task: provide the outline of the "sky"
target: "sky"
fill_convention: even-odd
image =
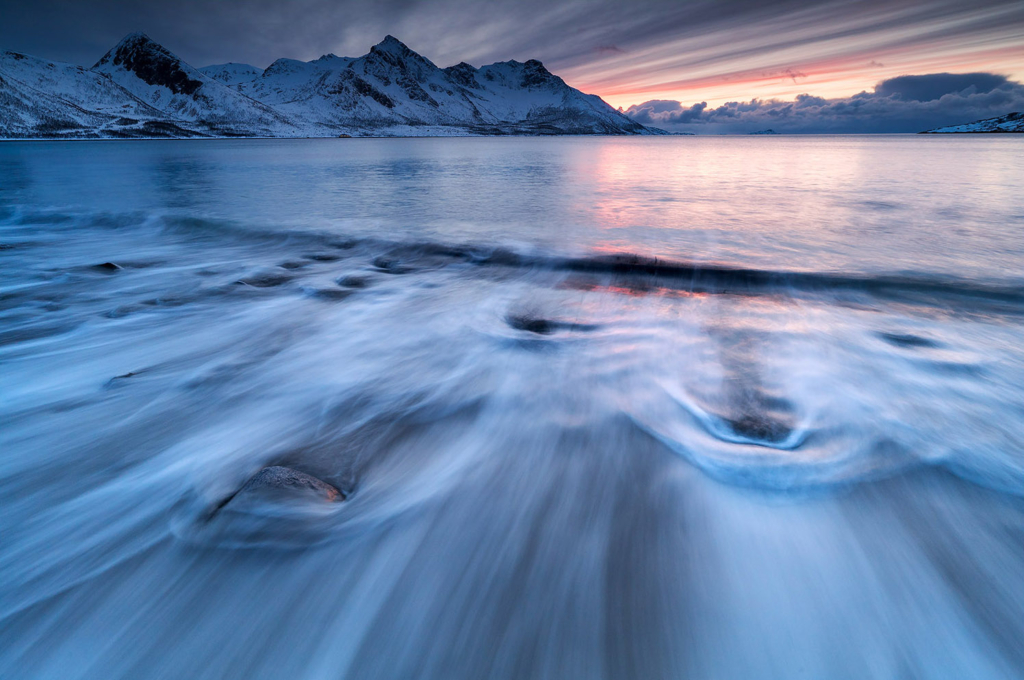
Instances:
[[[795,1],[731,0],[705,1],[677,0],[465,0],[356,2],[351,0],[165,0],[159,3],[122,0],[0,0],[0,47],[89,66],[127,33],[142,30],[195,67],[234,60],[264,67],[280,56],[309,60],[327,53],[358,57],[389,33],[443,67],[463,60],[476,65],[509,59],[538,59],[576,88],[600,95],[613,106],[627,109],[652,102],[677,102],[679,109],[648,105],[631,113],[675,129],[712,126],[708,119],[716,110],[719,128],[731,109],[748,102],[779,117],[783,104],[803,102],[804,114],[821,107],[820,100],[863,107],[854,100],[861,92],[877,99],[906,98],[903,91],[876,98],[875,86],[907,75],[982,74],[974,79],[997,93],[1013,90],[1024,78],[1024,0]],[[985,73],[1005,79],[993,88]],[[700,115],[681,114],[703,104]],[[962,105],[958,111],[990,109]],[[1002,102],[1017,102],[1013,91]]]

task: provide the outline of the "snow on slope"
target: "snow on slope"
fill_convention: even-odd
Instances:
[[[14,52],[1,52],[0,57],[0,137],[62,138],[194,136],[198,133],[168,122],[164,114],[141,101],[105,77],[77,66],[50,62]]]
[[[8,51],[0,53],[0,68],[11,77],[36,90],[45,92],[83,109],[100,113],[137,118],[161,118],[161,112],[138,99],[103,75],[88,70],[80,66],[50,62],[26,55]]]
[[[17,137],[80,136],[86,130],[101,126],[109,122],[109,116],[83,110],[50,94],[37,90],[11,77],[0,63],[0,137]]]
[[[230,63],[195,69],[142,33],[128,35],[91,69],[9,53],[0,54],[0,137],[55,136],[334,136],[341,134],[384,136],[493,134],[664,134],[636,123],[598,98],[573,89],[537,61],[495,63],[478,69],[464,63],[441,69],[390,35],[359,59],[327,55],[309,62],[281,58],[264,71],[250,65]]]
[[[202,73],[229,86],[234,86],[254,80],[260,76],[264,71],[248,64],[233,63],[228,63],[208,66],[197,69]]]
[[[927,131],[921,134],[973,133],[1024,133],[1024,112],[1014,112],[1003,116],[980,120],[965,124],[943,127]]]
[[[641,134],[653,132],[625,117],[594,95],[584,95],[547,71],[539,61],[497,63],[477,69],[464,63],[443,70],[389,35],[365,56],[353,59],[327,55],[310,62],[282,59],[275,62],[257,79],[236,86],[239,91],[311,126],[354,128],[364,131],[408,126],[421,127],[455,126],[465,133],[490,134],[595,134]]]
[[[201,123],[225,134],[274,135],[295,132],[286,118],[272,109],[241,94],[235,90],[193,68],[142,33],[135,33],[126,37],[97,63],[92,70],[105,75],[149,105],[175,118]]]

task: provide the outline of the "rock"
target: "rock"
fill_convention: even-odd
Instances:
[[[282,274],[268,273],[262,273],[241,279],[236,282],[237,284],[260,288],[276,287],[291,281],[292,276]]]
[[[340,286],[347,288],[359,289],[366,288],[368,283],[366,278],[354,276],[345,276],[338,279],[336,283]]]
[[[235,495],[228,500],[225,505],[232,504],[258,497],[306,497],[328,502],[337,502],[345,500],[345,496],[335,487],[313,476],[282,466],[271,466],[261,470],[244,484]]]
[[[543,335],[551,334],[557,325],[556,323],[542,318],[533,317],[522,315],[509,315],[506,320],[509,326],[515,329]]]
[[[911,334],[906,334],[881,332],[877,334],[889,343],[900,347],[913,348],[931,348],[938,347],[939,343],[929,339]]]
[[[112,262],[103,262],[105,263],[98,264],[93,267],[95,270],[109,273],[119,271],[123,268],[122,267]]]
[[[558,330],[577,331],[588,332],[598,330],[599,326],[594,324],[581,323],[577,321],[569,322],[553,319],[547,319],[524,314],[510,314],[506,319],[506,323],[513,329],[544,335],[548,335]]]
[[[323,300],[334,301],[346,299],[354,293],[354,291],[345,289],[308,289],[307,292],[311,297]]]
[[[403,266],[396,260],[393,260],[382,256],[374,259],[373,262],[373,266],[379,270],[391,274],[403,274],[411,271],[411,268]]]

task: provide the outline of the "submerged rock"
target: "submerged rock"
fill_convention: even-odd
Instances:
[[[334,301],[346,299],[354,293],[354,290],[341,289],[308,289],[307,294],[311,297],[323,300]]]
[[[936,342],[930,339],[910,334],[906,334],[882,332],[877,335],[889,343],[900,347],[913,348],[933,348],[940,345]]]
[[[509,315],[505,320],[511,328],[528,332],[545,335],[550,334],[556,329],[557,323],[546,319],[522,315]]]
[[[351,276],[345,276],[338,279],[336,283],[340,286],[347,288],[360,289],[365,288],[369,285],[367,279],[363,277]]]
[[[94,270],[109,273],[115,272],[123,269],[123,267],[110,261],[95,265],[93,267]]]
[[[399,261],[381,256],[374,259],[372,265],[380,271],[391,274],[404,274],[413,270],[409,267],[403,266]]]
[[[138,372],[132,371],[127,373],[116,376],[110,379],[105,383],[105,387],[109,388],[117,386],[122,381],[138,375]]]
[[[513,329],[541,335],[549,335],[558,330],[579,331],[588,332],[597,330],[600,326],[593,324],[575,322],[569,322],[526,315],[512,314],[506,317],[506,323]]]
[[[335,487],[313,476],[282,466],[271,466],[261,470],[247,481],[224,505],[229,505],[244,502],[251,499],[270,497],[274,498],[287,497],[307,497],[329,502],[345,501],[345,496]]]
[[[292,276],[283,274],[269,273],[263,273],[241,279],[236,282],[236,284],[259,288],[267,288],[282,285],[292,280]]]
[[[751,443],[769,446],[782,443],[790,437],[795,427],[766,413],[749,412],[734,418],[721,418],[736,436],[746,439]]]

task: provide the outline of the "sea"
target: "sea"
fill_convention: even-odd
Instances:
[[[1013,135],[636,137],[0,142],[0,677],[7,679],[628,679],[1019,679],[1024,675],[1024,138]],[[287,466],[334,485],[347,500],[289,497],[230,508],[234,493],[265,466]]]

